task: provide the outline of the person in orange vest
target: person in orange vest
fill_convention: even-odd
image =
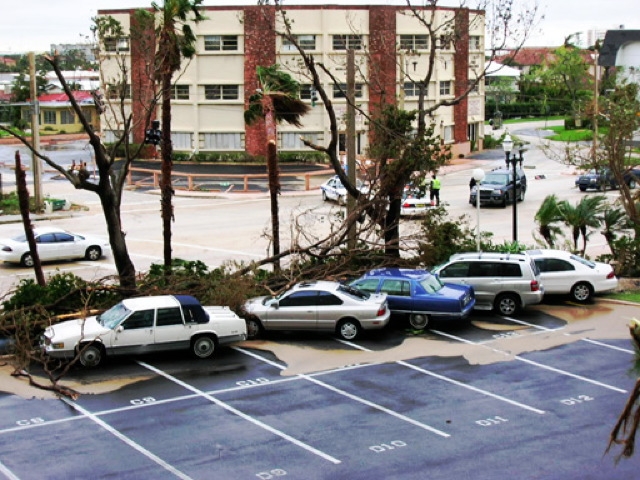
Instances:
[[[435,206],[439,206],[440,202],[440,192],[441,184],[440,179],[438,179],[435,173],[432,174],[432,178],[430,186],[430,197],[431,203],[433,206],[435,201]]]

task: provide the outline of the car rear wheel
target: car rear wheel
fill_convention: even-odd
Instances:
[[[251,317],[246,320],[247,334],[247,339],[255,339],[261,336],[263,331],[263,327],[260,321],[256,317]]]
[[[518,201],[524,201],[525,197],[525,190],[523,189],[521,189],[518,196]]]
[[[206,359],[210,357],[214,354],[216,347],[216,343],[215,338],[208,335],[203,335],[193,338],[191,348],[193,353],[197,358],[202,359]]]
[[[100,259],[102,255],[102,252],[100,247],[96,246],[91,246],[86,250],[85,254],[85,258],[88,260],[95,261]]]
[[[352,319],[348,319],[342,321],[338,324],[337,331],[338,336],[344,340],[355,340],[358,336],[360,332],[361,328],[358,322]]]
[[[519,306],[519,302],[517,296],[513,294],[506,293],[498,296],[495,301],[494,308],[498,313],[502,315],[507,316],[515,314],[518,310]]]
[[[428,326],[429,322],[429,316],[425,314],[412,314],[410,317],[409,322],[412,328],[420,330],[424,329]]]
[[[31,253],[27,252],[28,253],[23,254],[20,262],[22,266],[27,267],[33,267],[34,263],[34,259]]]
[[[95,344],[86,344],[81,346],[79,352],[79,360],[82,366],[89,368],[94,368],[99,366],[103,361],[105,356],[105,352],[103,347],[99,344],[93,343]]]
[[[585,303],[591,300],[593,296],[593,289],[588,283],[584,282],[579,282],[572,287],[570,293],[571,298],[576,301],[581,303]]]
[[[632,189],[635,189],[637,186],[637,184],[635,180],[634,179],[630,179],[628,183],[628,187]]]
[[[585,186],[579,186],[579,188],[581,192],[585,192],[587,189],[587,187]]]
[[[338,204],[341,205],[346,205],[347,201],[347,199],[346,195],[342,195],[338,196]]]

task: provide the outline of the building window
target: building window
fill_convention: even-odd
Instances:
[[[239,85],[204,85],[205,97],[206,100],[239,100]]]
[[[178,132],[171,132],[172,147],[177,150],[192,150],[193,148],[192,138],[193,134],[189,132],[190,133]]]
[[[243,150],[242,139],[242,133],[203,133],[201,136],[204,149],[211,150]]]
[[[302,50],[316,50],[316,35],[294,35],[296,41]],[[297,51],[297,49],[293,42],[288,38],[282,37],[282,51]]]
[[[410,51],[422,50],[426,50],[429,48],[428,35],[400,35],[400,49]]]
[[[124,52],[129,51],[129,39],[126,37],[106,37],[104,40],[104,47],[106,52]]]
[[[350,35],[333,35],[333,50],[348,50],[346,49],[361,50],[362,48],[362,35],[348,34]]]
[[[441,49],[450,49],[451,47],[452,42],[451,35],[440,35],[437,46]]]
[[[57,119],[56,112],[51,110],[43,110],[43,119],[45,124],[55,124],[57,123]]]
[[[333,99],[342,98],[346,98],[347,90],[347,84],[333,84]],[[363,84],[356,83],[355,88],[355,98],[362,98],[363,94]]]
[[[204,47],[205,51],[238,51],[238,36],[232,35],[204,35]]]
[[[60,112],[60,116],[61,124],[67,124],[65,125],[77,123],[76,122],[76,117],[75,112],[74,112],[70,110],[63,110]]]
[[[469,50],[482,50],[481,45],[481,37],[479,36],[470,36],[469,39]]]
[[[173,85],[171,92],[171,100],[189,100],[190,98],[189,85]]]
[[[120,98],[129,99],[131,98],[131,86],[127,84],[128,85],[117,84],[119,85],[107,85],[106,97],[111,100],[119,100]]]
[[[479,94],[479,87],[480,83],[479,81],[477,82],[474,80],[469,80],[468,83],[468,87],[470,87],[471,88],[470,93],[477,94]]]
[[[453,139],[453,126],[445,126],[443,130],[443,138],[444,142],[451,142]]]
[[[414,82],[404,82],[404,93],[406,97],[418,97],[420,92],[420,83]],[[425,87],[424,92],[426,98],[428,95],[428,87]]]
[[[321,133],[317,132],[281,132],[281,149],[286,150],[300,150],[309,149],[302,141],[301,137],[314,144],[318,144],[321,137]]]
[[[440,81],[439,86],[439,92],[441,96],[444,96],[451,95],[451,81]]]

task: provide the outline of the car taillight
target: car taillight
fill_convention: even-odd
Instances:
[[[531,284],[531,290],[532,292],[539,291],[540,287],[539,282],[535,280],[532,280],[530,286]]]
[[[386,304],[382,304],[377,313],[377,316],[383,316],[386,314],[387,308]]]
[[[411,206],[410,203],[406,202],[408,203],[405,203],[401,206],[404,208],[409,208]]]
[[[611,279],[615,278],[615,274],[613,270],[606,276],[607,279]]]

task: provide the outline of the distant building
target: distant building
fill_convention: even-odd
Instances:
[[[509,103],[515,100],[519,91],[519,80],[522,73],[519,69],[500,64],[496,62],[488,62],[485,66],[486,70],[485,85],[485,100],[493,100],[499,104]]]
[[[88,43],[79,43],[75,44],[50,44],[51,52],[56,51],[61,54],[67,53],[75,50],[81,52],[84,56],[87,62],[92,63],[96,63],[97,61],[95,54],[95,45]]]
[[[417,109],[418,91],[416,80],[426,74],[430,42],[440,42],[426,99],[427,106],[443,100],[452,100],[467,90],[476,70],[484,63],[485,11],[442,7],[435,9],[435,23],[442,26],[447,19],[454,19],[459,32],[455,45],[444,37],[430,38],[426,29],[407,7],[362,4],[358,5],[293,5],[284,7],[300,46],[314,55],[317,63],[325,63],[341,84],[336,84],[320,70],[321,81],[333,104],[338,117],[340,137],[338,150],[345,151],[346,135],[345,115],[346,57],[347,48],[356,50],[357,64],[356,96],[359,108],[370,113],[402,98],[406,110]],[[196,37],[196,55],[174,76],[171,135],[174,149],[183,151],[246,152],[253,155],[264,155],[266,151],[265,131],[261,125],[246,126],[243,115],[249,98],[259,87],[255,66],[281,65],[301,83],[301,99],[311,104],[313,93],[309,78],[297,71],[298,51],[275,31],[283,25],[273,5],[256,6],[208,6],[203,8],[205,20],[192,27]],[[114,54],[123,53],[129,62],[132,81],[125,90],[134,119],[143,119],[152,97],[152,83],[143,81],[146,74],[145,66],[152,64],[154,53],[129,36],[129,26],[135,24],[134,9],[98,10],[98,17],[111,16],[122,24],[126,36],[106,39],[100,53],[112,56],[100,65],[105,78],[114,78],[119,73]],[[484,135],[484,85],[481,81],[477,88],[455,105],[440,107],[431,118],[445,144],[450,145],[454,156],[468,153],[472,145],[481,148]],[[312,151],[300,141],[301,135],[315,143],[326,145],[329,138],[329,120],[322,106],[317,106],[301,119],[303,126],[298,128],[284,124],[278,128],[278,148],[282,151]],[[356,148],[358,154],[365,154],[369,142],[369,127],[363,115],[356,115]],[[134,129],[134,142],[144,140],[144,124]],[[118,95],[110,85],[103,85],[107,98]],[[117,131],[104,130],[104,141],[112,141]],[[106,116],[104,125],[115,124]]]
[[[46,130],[52,132],[77,133],[84,131],[78,117],[73,110],[69,98],[65,93],[57,93],[55,94],[46,94],[38,97],[40,113],[39,121],[41,130]],[[100,118],[96,110],[94,100],[90,92],[86,91],[76,91],[72,94],[80,106],[87,120],[95,129],[99,128]],[[31,119],[31,107],[27,106],[22,106],[22,118],[29,123]]]
[[[621,67],[621,75],[628,81],[640,84],[640,30],[609,30],[606,34],[604,41],[601,47],[598,62],[600,66],[611,68]]]

